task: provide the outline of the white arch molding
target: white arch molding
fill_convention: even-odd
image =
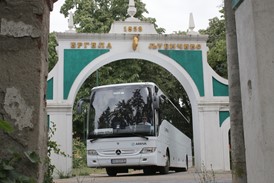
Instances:
[[[195,165],[198,170],[203,163],[210,169],[212,164],[213,170],[229,170],[227,165],[228,161],[227,153],[218,153],[225,151],[224,144],[227,140],[222,135],[223,128],[229,122],[221,120],[225,117],[221,111],[228,111],[228,96],[222,92],[227,89],[227,81],[216,74],[209,66],[207,62],[207,55],[206,36],[196,35],[178,36],[180,35],[158,35],[152,26],[147,23],[139,22],[131,22],[118,22],[113,24],[112,29],[114,32],[107,34],[94,34],[62,33],[57,34],[58,44],[58,54],[59,60],[57,64],[49,74],[48,80],[47,107],[49,121],[53,121],[56,125],[57,129],[53,140],[57,141],[63,151],[70,155],[72,154],[72,111],[74,100],[79,89],[86,79],[94,72],[101,67],[109,63],[125,59],[140,59],[152,62],[161,66],[173,74],[182,85],[187,93],[191,103],[192,108],[195,160]],[[69,89],[67,97],[64,96],[65,64],[65,51],[82,50],[99,50],[103,48],[98,48],[99,43],[104,43],[104,49],[106,52],[88,61],[86,65],[77,74]],[[186,52],[194,52],[201,53],[200,65],[196,68],[202,68],[202,72],[199,76],[199,81],[203,84],[198,87],[197,77],[193,76],[196,66],[186,69],[184,65],[180,64],[180,59],[178,55],[179,61],[169,55],[164,55],[160,50],[175,51],[171,54]],[[72,160],[68,157],[65,158],[58,155],[53,155],[52,160],[58,171],[70,173],[72,167]],[[142,32],[135,33],[129,32],[124,32],[127,26],[142,27]],[[137,34],[139,38],[138,46],[135,52],[132,48],[132,40]],[[192,56],[183,60],[187,62],[192,62]],[[151,44],[162,46],[152,48]],[[106,48],[108,43],[111,43],[110,47]],[[191,49],[190,45],[197,45]],[[75,60],[76,64],[82,60]],[[164,44],[169,45],[164,48]],[[183,46],[188,44],[188,48]],[[76,47],[72,46],[75,42]],[[92,47],[93,42],[96,46]]]
[[[68,100],[72,107],[77,94],[80,88],[86,79],[94,72],[101,67],[107,64],[117,61],[125,59],[139,59],[146,60],[152,62],[161,66],[173,74],[175,78],[179,81],[184,88],[190,100],[192,108],[193,120],[193,125],[198,126],[194,125],[199,121],[198,116],[198,106],[197,102],[199,98],[199,93],[195,84],[187,72],[178,64],[168,57],[160,54],[156,55],[149,54],[145,54],[134,52],[125,53],[127,52],[114,55],[109,53],[97,58],[93,61],[86,67],[82,71],[78,76],[75,81],[73,85],[69,95]],[[199,135],[199,132],[193,131],[194,134],[198,133],[197,135],[194,135],[194,138]],[[199,146],[200,142],[196,140],[195,146]],[[194,153],[199,157],[201,153],[198,151]]]

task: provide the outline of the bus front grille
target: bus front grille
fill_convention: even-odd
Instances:
[[[110,156],[125,155],[123,156],[131,155],[135,155],[139,153],[140,151],[141,150],[131,149],[110,149],[108,150],[102,150],[98,151],[99,153],[99,155],[104,156]]]

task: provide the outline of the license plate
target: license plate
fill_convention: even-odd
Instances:
[[[126,164],[126,159],[111,159],[111,164]]]

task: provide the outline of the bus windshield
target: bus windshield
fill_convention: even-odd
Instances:
[[[152,110],[152,94],[151,90],[148,86],[142,85],[131,85],[127,86],[118,86],[112,87],[100,88],[93,90],[91,97],[91,101],[89,113],[89,118],[88,123],[89,131],[88,138],[120,137],[139,136],[150,136],[154,135],[154,122]]]

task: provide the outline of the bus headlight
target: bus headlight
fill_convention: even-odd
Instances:
[[[97,155],[98,155],[98,154],[96,150],[87,150],[87,154],[90,155],[94,155],[92,156]]]
[[[155,152],[156,148],[157,147],[144,147],[140,153],[143,154],[151,153]]]

